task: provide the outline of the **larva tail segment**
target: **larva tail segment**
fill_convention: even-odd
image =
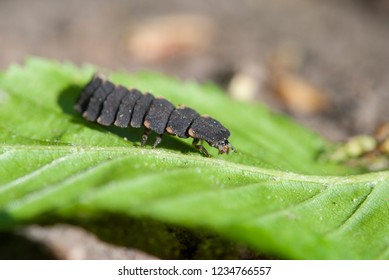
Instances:
[[[106,77],[104,75],[100,74],[95,74],[90,81],[84,88],[79,97],[75,105],[75,110],[80,114],[82,114],[87,108],[90,99],[95,90],[99,87],[100,87],[103,82],[106,81]]]

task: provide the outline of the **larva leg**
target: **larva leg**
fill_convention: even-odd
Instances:
[[[155,141],[153,145],[153,148],[156,148],[159,143],[161,143],[162,139],[163,134],[162,136],[162,134],[157,136]]]
[[[210,155],[203,145],[202,144],[202,140],[200,144],[199,143],[199,139],[197,139],[195,138],[192,143],[193,146],[197,149],[201,151],[202,153],[208,157],[210,157]]]
[[[146,142],[147,142],[148,136],[151,130],[150,130],[146,128],[145,127],[144,134],[143,132],[141,143],[141,147],[145,146]]]

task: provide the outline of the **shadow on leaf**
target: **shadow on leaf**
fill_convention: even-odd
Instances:
[[[140,146],[140,142],[143,133],[143,129],[139,128],[134,128],[130,127],[126,128],[122,128],[114,126],[103,126],[97,123],[90,122],[84,119],[74,110],[74,106],[80,93],[84,87],[77,85],[71,85],[60,92],[58,99],[58,104],[61,108],[64,113],[72,116],[71,122],[76,124],[83,125],[100,132],[109,132],[115,134],[120,137],[128,140],[134,143],[134,146]],[[168,135],[164,135],[163,140],[158,146],[158,148],[163,148],[178,151],[184,154],[195,153],[193,154],[198,154],[198,152],[193,146],[188,143],[184,142],[178,138]],[[151,145],[155,139],[156,135],[151,132],[147,145]]]

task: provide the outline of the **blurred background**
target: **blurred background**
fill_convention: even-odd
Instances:
[[[4,72],[12,63],[23,63],[25,58],[32,55],[62,61],[69,61],[78,65],[94,64],[108,71],[115,70],[135,71],[146,70],[159,71],[184,80],[211,81],[224,88],[231,97],[240,101],[264,103],[275,111],[290,115],[299,122],[334,141],[343,140],[352,135],[372,132],[382,122],[388,121],[389,95],[389,0],[243,0],[239,1],[227,0],[166,0],[162,1],[140,0],[70,0],[66,1],[42,0],[0,0],[0,70]],[[43,242],[50,240],[50,230],[36,227],[27,229],[22,235]],[[61,257],[67,258],[66,249],[72,246],[62,246]],[[51,236],[55,245],[58,229],[54,228]],[[85,239],[78,246],[82,250]],[[112,248],[105,252],[117,252]],[[68,228],[69,232],[79,229]]]
[[[27,56],[34,55],[62,61],[70,61],[79,65],[90,63],[111,70],[137,71],[143,69],[158,71],[184,79],[215,82],[221,86],[235,99],[265,103],[274,110],[292,114],[294,118],[332,140],[339,140],[356,133],[371,133],[377,124],[388,119],[386,108],[389,104],[389,0],[272,0],[212,1],[166,0],[162,1],[140,0],[83,0],[54,1],[50,0],[0,0],[0,69],[5,70],[11,63],[22,63]]]

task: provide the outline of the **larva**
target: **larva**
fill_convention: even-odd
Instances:
[[[141,146],[145,146],[149,133],[152,131],[158,135],[153,145],[153,149],[161,142],[163,134],[166,133],[183,138],[191,137],[194,139],[192,145],[205,155],[209,156],[208,152],[202,144],[203,140],[211,146],[217,148],[220,154],[229,153],[229,150],[236,151],[228,140],[230,134],[229,130],[216,120],[208,116],[201,116],[193,109],[183,106],[175,107],[172,103],[165,99],[160,97],[155,97],[150,93],[143,94],[135,88],[130,90],[120,85],[116,85],[109,81],[102,74],[95,74],[82,91],[75,105],[75,110],[83,116],[86,120],[98,123],[105,126],[113,125],[124,128],[130,126],[136,128],[144,127],[144,131],[141,142]]]

